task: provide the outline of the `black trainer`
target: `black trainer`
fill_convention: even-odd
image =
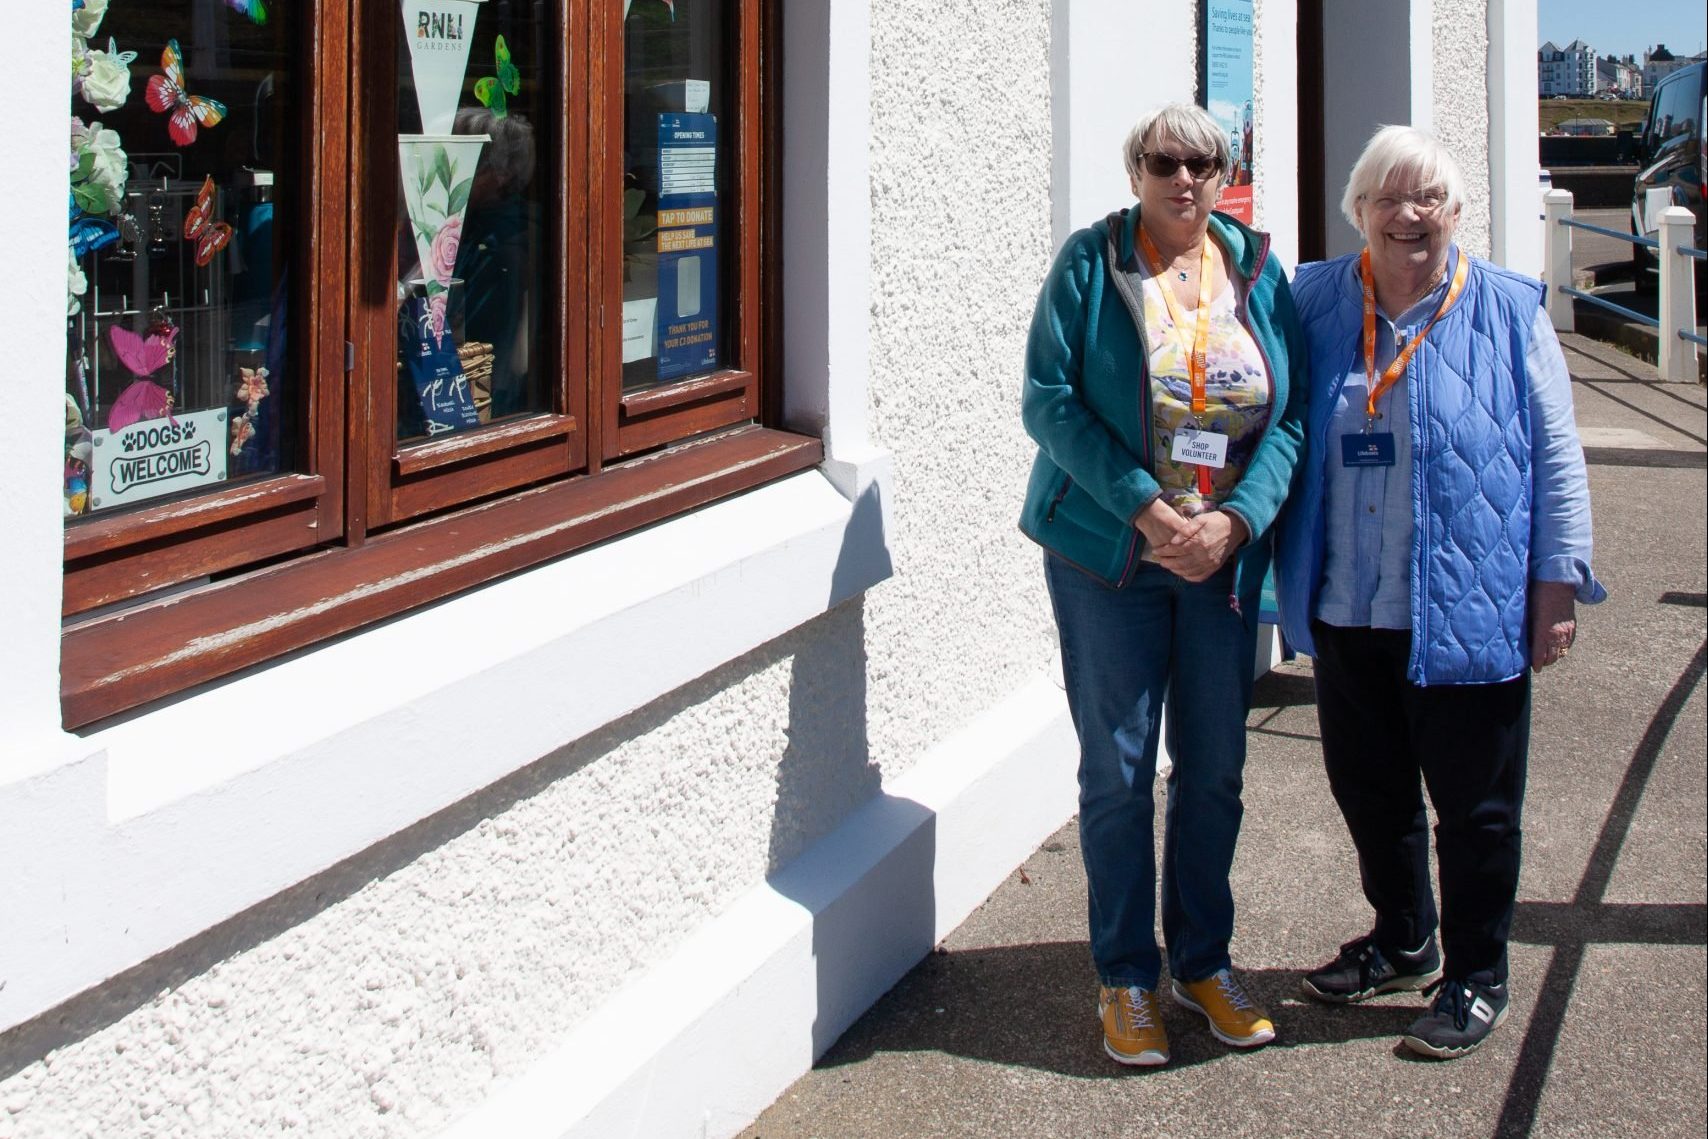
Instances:
[[[1472,981],[1450,980],[1441,983],[1430,1012],[1413,1023],[1402,1038],[1402,1043],[1414,1053],[1441,1059],[1457,1058],[1473,1052],[1504,1019],[1508,1010],[1508,993],[1505,984],[1488,985]]]
[[[1417,951],[1385,950],[1377,946],[1372,936],[1366,935],[1343,945],[1335,959],[1318,969],[1306,974],[1302,980],[1302,989],[1309,996],[1328,1003],[1355,1003],[1383,993],[1424,989],[1442,977],[1441,959],[1433,934]]]

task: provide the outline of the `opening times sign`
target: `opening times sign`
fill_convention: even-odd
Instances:
[[[1250,225],[1254,220],[1253,181],[1255,137],[1254,112],[1253,25],[1253,0],[1200,0],[1200,81],[1201,103],[1227,134],[1232,162],[1217,202],[1218,209]]]

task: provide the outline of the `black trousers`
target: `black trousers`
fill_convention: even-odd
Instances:
[[[1529,675],[1496,684],[1419,687],[1405,679],[1411,636],[1408,631],[1336,627],[1313,622],[1318,717],[1329,784],[1356,846],[1364,894],[1376,912],[1374,935],[1379,945],[1414,950],[1439,926],[1447,977],[1502,984],[1507,976],[1507,947],[1520,870],[1521,814],[1527,764],[1531,692]],[[1442,879],[1439,919],[1430,880],[1427,812],[1419,777],[1437,814],[1436,847]]]

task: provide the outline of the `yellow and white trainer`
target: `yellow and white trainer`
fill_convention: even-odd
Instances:
[[[1275,1027],[1267,1012],[1254,1002],[1228,970],[1223,969],[1209,977],[1195,982],[1172,981],[1172,994],[1176,1002],[1203,1015],[1216,1038],[1233,1047],[1252,1048],[1275,1040]]]
[[[1122,1064],[1137,1066],[1155,1066],[1165,1064],[1169,1058],[1167,1035],[1162,1022],[1156,992],[1136,986],[1114,987],[1102,986],[1099,995],[1099,1012],[1104,1034],[1104,1048],[1110,1057]]]

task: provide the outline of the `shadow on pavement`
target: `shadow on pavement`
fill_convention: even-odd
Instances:
[[[1494,1133],[1497,1138],[1531,1135],[1574,988],[1588,947],[1591,943],[1640,940],[1676,944],[1708,944],[1708,913],[1702,905],[1608,905],[1603,899],[1638,805],[1665,742],[1689,697],[1704,676],[1708,645],[1701,646],[1653,715],[1631,758],[1571,903],[1523,903],[1515,914],[1513,940],[1554,945],[1554,953],[1537,998]],[[1633,922],[1652,936],[1630,938]]]
[[[1101,1051],[1095,1016],[1096,983],[1086,942],[1075,941],[933,953],[863,1018],[818,1062],[821,1069],[857,1064],[879,1053],[934,1052],[1002,1065],[1025,1067],[1072,1077],[1103,1080],[1142,1076],[1148,1069],[1119,1067]],[[1267,1049],[1342,1043],[1359,1039],[1396,1037],[1421,1013],[1422,1000],[1414,994],[1403,994],[1358,1006],[1323,1006],[1299,997],[1300,970],[1256,970],[1240,972],[1249,992],[1277,1017],[1280,1038]],[[1213,1039],[1198,1016],[1164,996],[1164,1020],[1170,1034],[1169,1072],[1213,1061],[1236,1052]]]

